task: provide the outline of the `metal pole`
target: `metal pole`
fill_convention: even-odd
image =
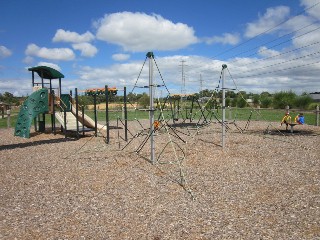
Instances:
[[[317,105],[316,110],[316,126],[319,126],[319,111],[320,113],[319,109],[319,105]]]
[[[75,90],[75,95],[76,111],[76,128],[77,134],[76,132],[77,138],[78,140],[79,138],[79,122],[78,118],[79,116],[78,103],[79,105],[78,100],[78,91],[76,87]],[[84,124],[83,122],[82,124]]]
[[[7,128],[10,128],[11,127],[10,120],[11,110],[9,109],[5,110],[7,111]]]
[[[94,115],[95,129],[95,137],[97,137],[97,105],[96,107],[97,102],[96,100],[97,92],[95,92],[93,96],[94,98]]]
[[[128,136],[127,131],[128,133],[127,124],[127,100],[126,91],[126,87],[124,87],[124,115],[125,131],[125,141],[128,141]]]
[[[225,85],[224,87],[225,81],[225,70],[227,67],[226,63],[225,65],[224,63],[222,66],[222,147],[224,151],[225,145],[226,130],[225,126],[226,122],[225,109]]]
[[[150,160],[152,164],[154,164],[155,158],[155,154],[154,135],[154,108],[153,89],[153,59],[154,57],[153,52],[149,52],[148,51],[147,56],[149,59],[149,91],[150,105],[149,110],[150,128]]]
[[[105,85],[105,89],[106,103],[106,132],[107,130],[106,139],[106,143],[109,144],[109,139],[110,135],[109,134],[109,106],[108,87],[109,86]]]

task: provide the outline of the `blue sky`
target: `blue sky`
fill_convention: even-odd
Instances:
[[[320,0],[266,0],[262,1],[244,0],[215,1],[211,0],[99,0],[46,0],[42,1],[36,0],[0,0],[0,93],[10,92],[17,96],[26,95],[32,92],[30,67],[42,65],[53,67],[65,75],[62,81],[63,93],[76,88],[80,90],[103,87],[107,85],[121,89],[126,85],[130,92],[135,85],[138,87],[147,85],[149,73],[148,60],[142,69],[148,51],[153,51],[158,68],[154,66],[154,81],[160,84],[164,81],[170,93],[193,93],[205,89],[215,90],[218,85],[223,63],[227,64],[226,79],[226,86],[241,91],[260,93],[264,91],[274,92],[291,90],[298,93],[320,91]],[[168,94],[166,88],[158,88],[157,93],[162,96]],[[147,89],[135,88],[136,93]]]

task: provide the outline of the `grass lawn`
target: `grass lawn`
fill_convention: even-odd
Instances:
[[[226,119],[231,121],[236,120],[240,120],[244,121],[248,120],[251,114],[251,120],[265,121],[276,122],[280,122],[285,112],[283,109],[263,109],[241,108],[226,108]],[[206,110],[202,111],[198,108],[199,109],[193,109],[192,116],[194,120],[202,119],[206,118],[207,120],[216,118],[221,119],[222,113],[222,109],[211,111],[210,112]],[[137,119],[149,119],[149,111],[133,110],[128,110],[127,119],[130,121]],[[310,111],[303,111],[305,118],[305,123],[311,125],[316,125],[316,116],[314,112]],[[124,118],[123,113],[120,111],[113,110],[109,112],[109,120],[112,121],[118,118]],[[97,116],[98,122],[102,122],[102,123],[106,121],[106,112],[102,110],[97,110]],[[174,118],[184,119],[188,116],[190,116],[190,110],[183,110],[176,114]],[[11,127],[14,127],[16,123],[18,115],[17,111],[13,111],[10,118],[10,123]],[[162,111],[163,116],[166,120],[172,118],[172,113],[170,109]],[[7,128],[7,118],[0,118],[0,128]],[[93,110],[86,110],[85,112],[89,117],[94,118],[94,114]],[[299,110],[291,110],[291,115],[293,121],[295,117],[299,112]],[[46,115],[46,124],[51,124],[51,119],[49,115]],[[161,113],[158,109],[155,113],[155,119],[158,119]]]

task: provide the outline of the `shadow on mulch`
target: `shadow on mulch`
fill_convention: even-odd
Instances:
[[[22,143],[13,144],[3,145],[0,146],[0,151],[5,150],[12,150],[18,148],[24,148],[28,147],[41,145],[46,144],[51,144],[64,142],[75,141],[78,139],[68,138],[60,138],[58,139],[54,139],[42,140],[30,142]]]
[[[282,135],[289,136],[316,136],[319,135],[315,132],[311,130],[298,130],[298,129],[293,131],[293,133],[292,134],[290,130],[285,130],[286,129],[282,130],[271,130],[265,131],[265,134],[274,135],[279,135],[284,136]]]

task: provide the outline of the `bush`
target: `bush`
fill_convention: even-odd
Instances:
[[[313,101],[313,99],[308,95],[301,95],[303,96],[298,96],[295,101],[295,106],[301,109],[306,109]]]
[[[296,103],[296,98],[297,96],[294,92],[290,91],[288,92],[282,91],[281,92],[275,93],[273,97],[273,107],[277,109],[284,109],[286,106],[290,106],[288,107],[293,108],[294,107]]]

